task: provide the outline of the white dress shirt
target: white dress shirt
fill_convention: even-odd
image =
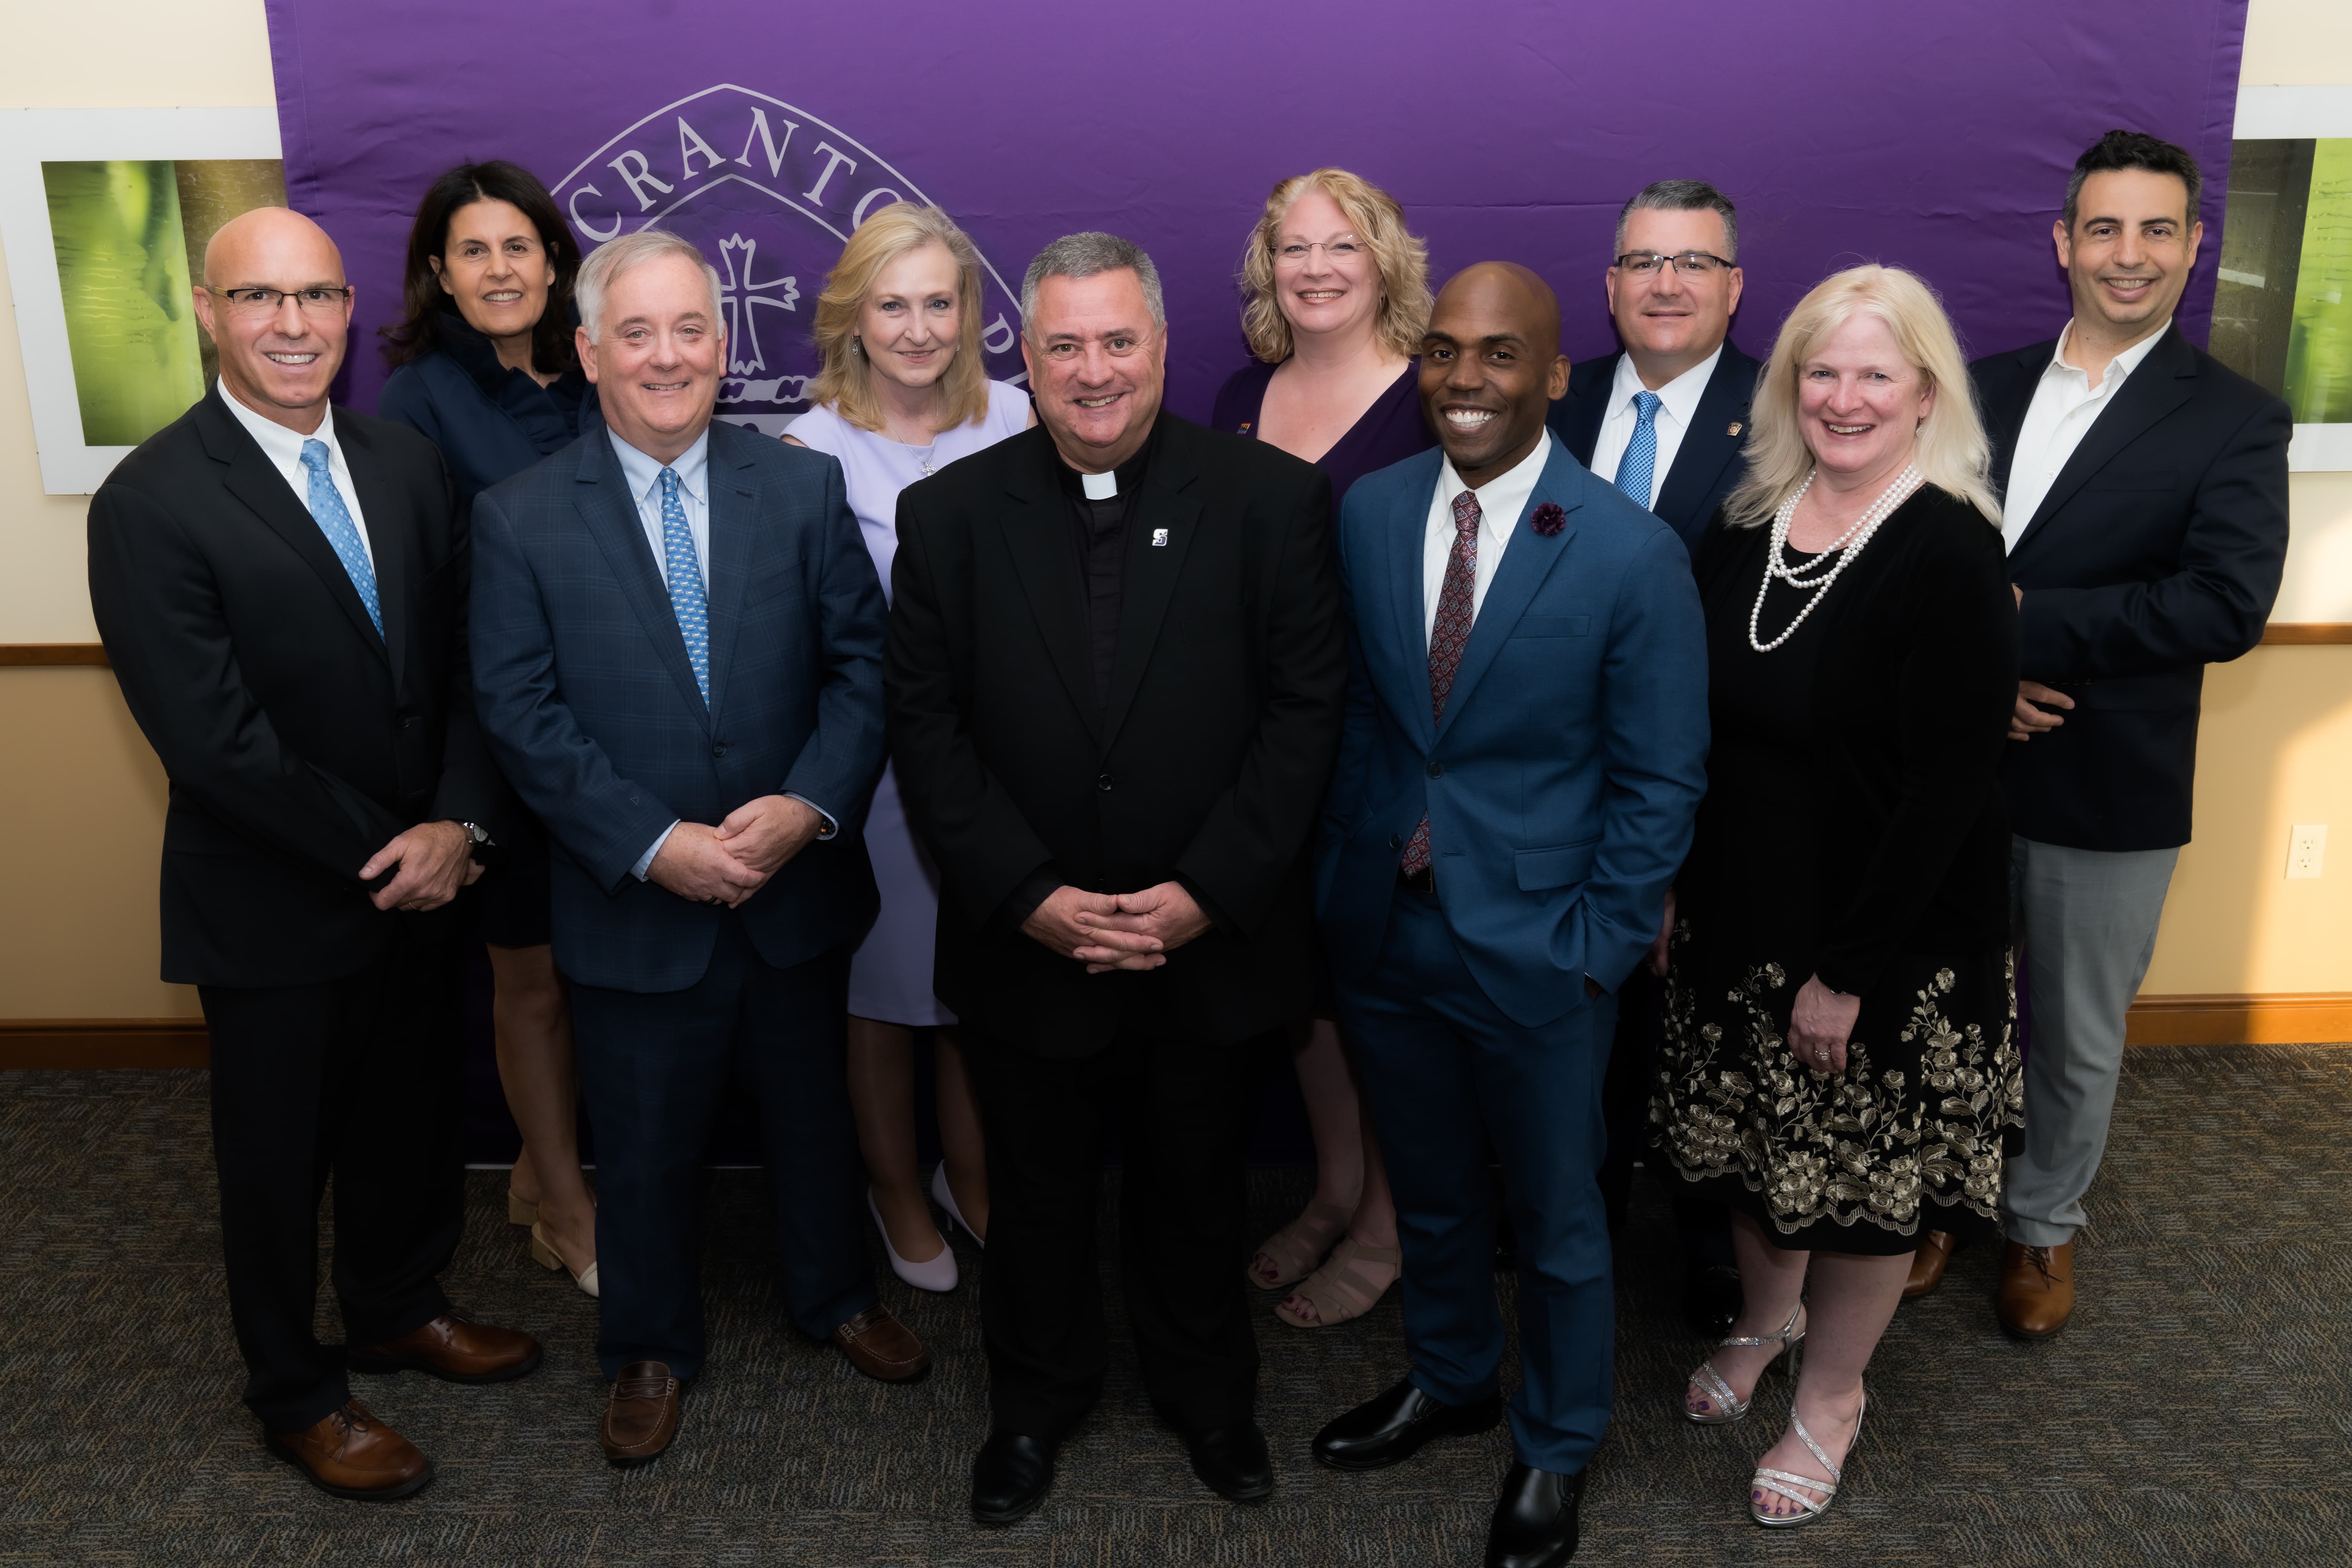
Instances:
[[[1656,390],[1662,405],[1653,421],[1657,444],[1649,497],[1637,498],[1645,508],[1653,508],[1722,353],[1721,344],[1706,359]],[[1591,471],[1612,482],[1639,421],[1634,397],[1645,389],[1630,353],[1620,354],[1612,380],[1609,404],[1597,436]]]
[[[710,566],[707,428],[684,453],[667,466],[630,445],[607,427],[607,434],[637,510],[657,572],[668,585],[667,552],[662,512],[660,475],[665,466],[677,474],[680,498],[708,599]],[[648,880],[651,864],[677,824],[675,820],[657,836],[631,869],[639,881]],[[787,791],[788,797],[810,805],[820,816],[819,839],[830,839],[838,829],[835,817],[816,803]]]
[[[1518,521],[1551,454],[1554,441],[1548,429],[1528,457],[1474,492],[1481,510],[1473,586],[1473,621],[1481,605]],[[1424,531],[1424,646],[1433,633],[1448,564],[1456,535],[1453,511],[1454,501],[1466,488],[1447,458],[1443,460]]]
[[[2087,373],[2066,360],[2074,323],[2064,329],[2051,362],[2038,382],[2018,438],[2004,497],[2002,528],[2005,550],[2013,550],[2063,468],[2119,386],[2135,372],[2169,327],[2167,323],[2111,360],[2097,388],[2091,387]]]
[[[305,436],[263,416],[242,403],[224,379],[218,384],[224,403],[288,482],[305,512],[309,514],[310,474],[300,460],[303,443],[313,438],[324,442],[329,453],[329,477],[340,494],[373,569],[375,563],[372,542],[351,472],[334,432],[331,408],[323,417],[316,429]]]

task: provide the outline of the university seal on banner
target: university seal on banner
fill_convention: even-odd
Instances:
[[[626,233],[657,225],[696,242],[719,274],[728,358],[718,416],[778,436],[803,411],[818,365],[813,341],[814,301],[847,237],[873,212],[901,199],[936,205],[915,184],[858,141],[804,110],[766,94],[724,83],[688,96],[645,116],[586,156],[552,191],[587,250]],[[983,254],[983,349],[992,379],[1025,381],[1018,343],[1019,300]]]

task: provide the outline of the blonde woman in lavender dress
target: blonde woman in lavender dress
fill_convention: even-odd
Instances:
[[[986,380],[982,358],[980,259],[969,238],[940,210],[902,201],[873,213],[848,241],[816,304],[816,340],[824,363],[811,392],[812,410],[794,421],[784,439],[835,457],[886,594],[890,593],[898,492],[950,463],[1020,431],[1032,422],[1029,396],[1019,387]],[[988,1203],[980,1120],[953,1029],[957,1020],[934,997],[931,980],[939,875],[908,824],[893,770],[885,768],[864,828],[881,900],[879,915],[851,962],[846,1078],[869,1184],[868,1205],[899,1278],[922,1289],[951,1290],[959,1281],[955,1257],[934,1221],[917,1160],[912,1093],[914,1030],[936,1028],[936,1100],[944,1160],[930,1174],[928,1195],[984,1246]]]

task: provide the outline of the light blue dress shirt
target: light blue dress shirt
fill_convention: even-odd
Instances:
[[[677,475],[680,499],[708,595],[710,577],[709,501],[708,472],[709,434],[707,429],[675,460],[667,466],[632,446],[608,427],[606,433],[621,468],[646,536],[653,563],[667,587],[660,477],[665,466]],[[648,879],[650,866],[677,823],[674,822],[658,835],[631,869],[639,881]],[[817,837],[829,840],[837,831],[837,820],[819,804],[788,793],[818,812],[822,824]]]

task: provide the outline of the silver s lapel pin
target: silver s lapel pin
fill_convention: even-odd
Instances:
[[[1162,548],[1168,545],[1170,531],[1166,527],[1153,530],[1150,542],[1152,547]]]

